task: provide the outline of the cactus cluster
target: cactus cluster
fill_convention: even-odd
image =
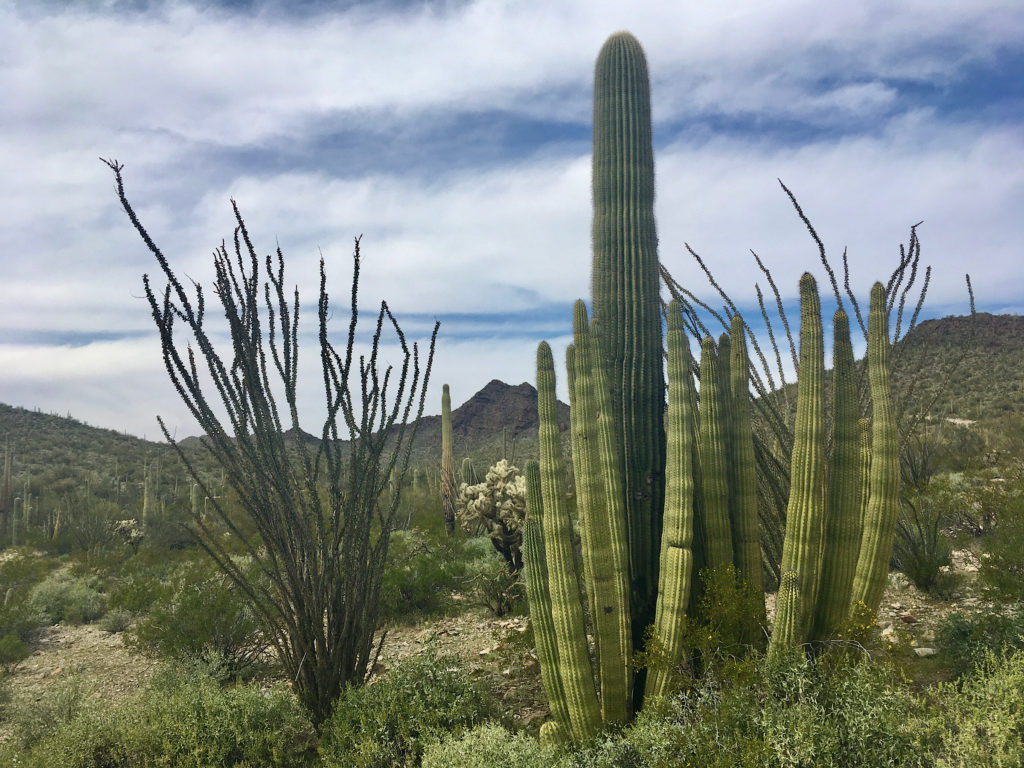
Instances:
[[[567,351],[572,457],[582,558],[577,569],[555,410],[555,370],[550,348],[543,342],[538,350],[537,375],[540,461],[526,464],[527,517],[524,540],[527,589],[543,678],[554,720],[541,731],[545,740],[584,740],[605,724],[626,722],[648,696],[663,694],[671,687],[673,670],[688,663],[683,627],[697,605],[703,579],[717,573],[735,573],[752,589],[763,590],[763,560],[744,322],[734,314],[729,335],[702,338],[699,368],[691,360],[687,326],[677,301],[667,307],[668,407],[665,411],[653,204],[653,175],[647,71],[642,49],[629,33],[617,33],[602,48],[595,75],[594,162],[594,317],[589,319],[582,300],[574,307],[572,344]],[[797,415],[776,621],[768,653],[828,638],[860,603],[876,611],[892,545],[896,505],[895,429],[888,397],[886,290],[879,284],[872,290],[868,356],[873,407],[870,479],[863,478],[863,430],[856,422],[857,398],[847,317],[840,309],[834,320],[836,382],[831,436],[825,426],[823,333],[817,287],[811,274],[800,281],[801,317]],[[766,620],[762,608],[747,618],[735,641],[757,650],[764,646]],[[630,659],[641,649],[658,662],[636,672]],[[826,466],[826,445],[833,444],[831,466]]]
[[[503,558],[511,574],[518,574],[523,565],[522,556],[523,524],[526,516],[525,477],[517,473],[519,469],[503,458],[489,469],[482,483],[472,483],[474,475],[470,459],[463,460],[462,478],[456,503],[458,518],[463,528],[468,531],[477,530],[482,526],[497,553]]]

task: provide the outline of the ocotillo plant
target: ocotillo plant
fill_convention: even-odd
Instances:
[[[600,50],[595,69],[593,127],[593,312],[603,330],[600,346],[601,356],[606,367],[616,430],[620,444],[623,487],[629,530],[633,643],[638,644],[654,617],[663,502],[664,444],[663,419],[664,393],[657,243],[654,213],[654,168],[650,110],[650,89],[646,59],[638,40],[626,31],[612,35]]]
[[[442,395],[442,449],[440,473],[440,492],[445,528],[449,535],[454,532],[455,526],[457,486],[455,475],[453,451],[453,442],[450,392],[448,384],[444,384]]]

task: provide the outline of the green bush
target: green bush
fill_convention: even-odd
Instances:
[[[934,592],[939,584],[942,567],[951,564],[952,545],[943,530],[949,520],[939,505],[925,493],[913,493],[902,497],[900,512],[897,522],[892,559],[896,568],[901,571],[922,591]]]
[[[941,749],[937,764],[940,768],[998,768],[1024,765],[1024,654],[1019,651],[1001,659],[990,652],[971,678],[964,681],[960,689],[947,685],[940,687],[939,697],[943,710],[941,726]]]
[[[280,686],[265,691],[253,685],[222,688],[209,678],[201,675],[180,675],[168,668],[159,673],[148,690],[118,706],[103,708],[97,705],[83,706],[73,718],[36,742],[28,752],[11,746],[0,752],[0,764],[29,768],[241,768],[305,768],[313,763],[316,747],[316,733],[293,694]]]
[[[471,575],[468,580],[474,602],[486,608],[495,617],[503,617],[517,610],[521,612],[525,612],[525,584],[519,576],[510,573],[504,561],[492,552],[470,564]]]
[[[45,616],[49,624],[64,622],[75,624],[93,622],[102,616],[106,607],[106,597],[94,588],[94,580],[90,578],[76,578],[65,572],[57,572],[50,575],[43,581],[32,588],[28,601]]]
[[[108,611],[98,622],[99,627],[108,633],[119,633],[124,631],[130,627],[132,619],[131,612],[121,609],[114,609]]]
[[[345,689],[332,716],[324,725],[321,736],[321,751],[326,766],[333,768],[389,768],[415,764],[428,743],[448,735],[458,736],[463,730],[499,716],[498,704],[482,684],[467,677],[464,664],[456,658],[438,655],[430,648],[423,655],[403,660],[379,679],[361,687]]]
[[[1024,610],[1019,606],[1006,612],[989,612],[968,616],[958,613],[950,614],[939,627],[936,635],[937,641],[956,674],[962,676],[970,673],[979,667],[991,653],[1024,649]]]
[[[556,758],[555,750],[541,746],[537,740],[527,735],[511,733],[500,725],[493,723],[487,723],[470,730],[458,737],[452,737],[429,744],[423,753],[422,768],[490,768],[506,765],[516,768],[551,768]]]
[[[260,629],[260,621],[252,607],[231,582],[211,563],[204,561],[181,566],[172,577],[172,586],[160,590],[148,613],[126,635],[127,644],[157,658],[180,660],[199,657],[213,658],[222,661],[226,675],[247,672],[264,657],[269,646]]]
[[[383,576],[379,609],[381,619],[387,622],[410,622],[416,619],[446,614],[456,606],[451,596],[466,587],[471,562],[475,559],[479,545],[465,539],[461,533],[449,537],[442,531],[440,535],[433,535],[416,529],[394,531],[390,539],[388,560]],[[490,547],[486,540],[480,539],[486,546]]]
[[[10,631],[0,637],[0,666],[5,666],[17,663],[30,655],[31,651],[27,644],[24,642],[16,631]]]
[[[919,766],[928,764],[927,749],[917,733],[924,707],[884,666],[845,659],[838,654],[825,656],[813,663],[799,653],[770,660],[757,659],[735,665],[727,678],[706,677],[700,686],[676,697],[649,702],[633,724],[619,733],[610,733],[565,759],[566,768],[699,766],[703,768],[798,768],[839,765],[845,768],[874,768],[884,766]]]
[[[28,748],[70,723],[79,712],[88,691],[79,678],[70,678],[44,690],[41,696],[18,699],[10,708],[9,717],[15,735],[22,748]]]

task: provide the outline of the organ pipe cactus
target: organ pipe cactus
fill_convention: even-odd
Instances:
[[[825,640],[842,625],[848,615],[852,585],[861,543],[861,506],[860,437],[858,423],[858,402],[853,352],[847,314],[841,309],[836,311],[833,322],[833,386],[832,391],[833,437],[826,505],[827,518],[821,580],[811,633],[812,640]]]
[[[702,539],[700,543],[704,557],[703,565],[708,569],[719,570],[733,564],[733,548],[729,509],[729,486],[726,435],[724,421],[728,398],[723,390],[718,357],[713,339],[707,337],[702,342],[700,369],[700,455],[702,479],[702,516],[699,528]]]
[[[563,479],[565,475],[558,429],[554,366],[550,348],[546,342],[541,342],[537,356],[537,374],[541,501],[543,509],[542,520],[552,619],[558,651],[559,671],[566,699],[572,737],[576,741],[583,741],[595,734],[601,725],[601,717],[587,645],[578,575],[575,570],[571,524],[567,507]]]
[[[647,61],[638,40],[626,31],[613,34],[601,49],[595,66],[592,182],[593,204],[593,288],[594,314],[604,331],[600,341],[601,356],[607,371],[616,433],[620,442],[623,487],[629,531],[633,643],[638,644],[654,615],[660,545],[664,476],[664,391],[657,241],[654,213],[654,170]]]
[[[674,301],[669,304],[667,325],[668,395],[666,458],[666,488],[654,637],[661,651],[661,663],[648,673],[644,696],[662,695],[667,692],[671,678],[671,668],[684,660],[683,622],[690,595],[693,573],[693,527],[694,505],[693,462],[694,451],[693,418],[694,390],[689,342],[678,303]]]
[[[564,687],[562,683],[557,640],[552,615],[548,571],[543,534],[543,507],[539,465],[536,460],[529,460],[526,464],[525,471],[527,502],[529,517],[525,523],[523,541],[526,589],[543,684],[558,733],[563,736],[572,732]],[[556,732],[549,727],[550,736],[554,736]]]
[[[806,638],[819,575],[824,527],[824,497],[825,485],[823,393],[824,359],[820,305],[815,280],[808,272],[800,279],[801,315],[797,410],[791,464],[791,486],[781,567],[782,576],[777,602],[776,620],[771,643],[772,650],[802,644]]]
[[[888,312],[885,287],[879,282],[872,287],[868,331],[868,367],[872,406],[872,434],[868,500],[864,515],[862,540],[853,584],[852,599],[854,604],[863,603],[871,613],[876,612],[885,586],[893,544],[896,520],[898,515],[899,465],[896,426],[892,411],[889,378]]]
[[[578,513],[583,543],[583,555],[597,647],[599,687],[601,694],[602,718],[605,723],[628,722],[632,699],[631,636],[628,573],[628,549],[623,495],[619,465],[619,453],[615,435],[606,376],[598,360],[596,319],[592,333],[584,302],[577,301],[574,312],[574,337],[572,363],[572,399],[573,461]]]
[[[749,586],[758,592],[763,591],[763,576],[761,542],[758,517],[757,474],[750,411],[750,397],[748,379],[749,364],[743,322],[739,315],[733,315],[731,326],[730,394],[731,398],[730,419],[730,511],[735,565],[738,573]],[[763,608],[750,621],[744,641],[760,644],[764,637],[761,627],[767,623]]]

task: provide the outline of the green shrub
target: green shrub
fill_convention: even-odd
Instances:
[[[50,624],[65,622],[74,624],[93,622],[102,616],[106,607],[106,597],[94,588],[92,578],[76,578],[65,572],[58,572],[51,575],[31,589],[29,602],[42,613]]]
[[[474,602],[485,607],[495,617],[504,617],[517,609],[522,613],[525,609],[525,586],[520,576],[511,574],[503,560],[491,553],[471,563],[469,582]]]
[[[85,706],[69,721],[38,741],[28,753],[9,749],[0,753],[0,764],[31,768],[257,768],[304,768],[313,763],[316,746],[315,731],[292,693],[281,687],[264,690],[252,685],[222,688],[205,675],[180,675],[167,668],[157,675],[148,690],[116,707]]]
[[[0,666],[15,664],[30,655],[31,651],[27,644],[24,642],[16,631],[10,631],[0,637]]]
[[[659,768],[672,766],[784,768],[835,766],[862,768],[928,765],[927,749],[917,734],[923,707],[887,668],[876,664],[851,661],[838,654],[821,657],[814,663],[797,653],[768,661],[757,659],[733,665],[728,678],[706,677],[700,686],[673,698],[650,701],[631,726],[618,733],[611,733],[566,759],[569,768],[628,766]]]
[[[252,607],[231,582],[210,563],[205,561],[181,566],[172,577],[173,587],[162,589],[149,611],[126,635],[126,644],[157,658],[181,660],[198,657],[206,657],[221,660],[228,676],[249,671],[267,652],[268,644],[260,629],[260,622]]]
[[[498,705],[490,693],[482,684],[467,677],[464,664],[457,658],[438,655],[430,647],[423,655],[403,660],[379,679],[361,687],[345,689],[332,716],[323,726],[321,750],[326,766],[334,768],[391,768],[416,763],[426,744],[448,735],[458,736],[464,729],[495,718],[499,714]]]
[[[958,613],[950,614],[939,627],[936,635],[938,643],[949,660],[954,672],[959,676],[968,674],[980,666],[992,652],[998,654],[1008,650],[1024,650],[1024,611],[1019,606],[1004,613],[989,612],[968,616]]]
[[[21,698],[11,706],[9,716],[16,737],[22,748],[28,748],[70,723],[78,713],[86,696],[89,692],[79,679],[73,677],[45,689],[41,696]]]
[[[527,735],[511,733],[500,725],[493,723],[487,723],[470,730],[458,737],[453,737],[429,744],[424,751],[422,761],[423,768],[490,768],[506,765],[516,768],[551,768],[556,756],[554,750],[541,746],[537,740]]]
[[[108,611],[98,622],[99,627],[105,631],[111,633],[119,633],[124,631],[130,627],[132,619],[131,612],[121,609],[114,609]]]
[[[387,565],[383,574],[379,610],[381,619],[387,622],[406,622],[450,612],[456,604],[451,596],[466,587],[470,564],[476,557],[476,545],[459,534],[449,537],[442,531],[440,535],[432,535],[416,529],[394,531],[391,535]],[[480,539],[486,546],[490,547],[486,540]]]
[[[964,681],[960,689],[947,685],[941,687],[939,697],[943,710],[941,734],[941,750],[937,764],[941,768],[998,768],[1024,765],[1024,653],[1019,652],[1000,658],[990,652],[972,676]]]
[[[897,522],[892,558],[894,566],[901,571],[922,591],[934,592],[939,583],[942,567],[951,564],[952,545],[943,530],[948,520],[941,507],[925,493],[913,493],[902,498],[900,512]]]

